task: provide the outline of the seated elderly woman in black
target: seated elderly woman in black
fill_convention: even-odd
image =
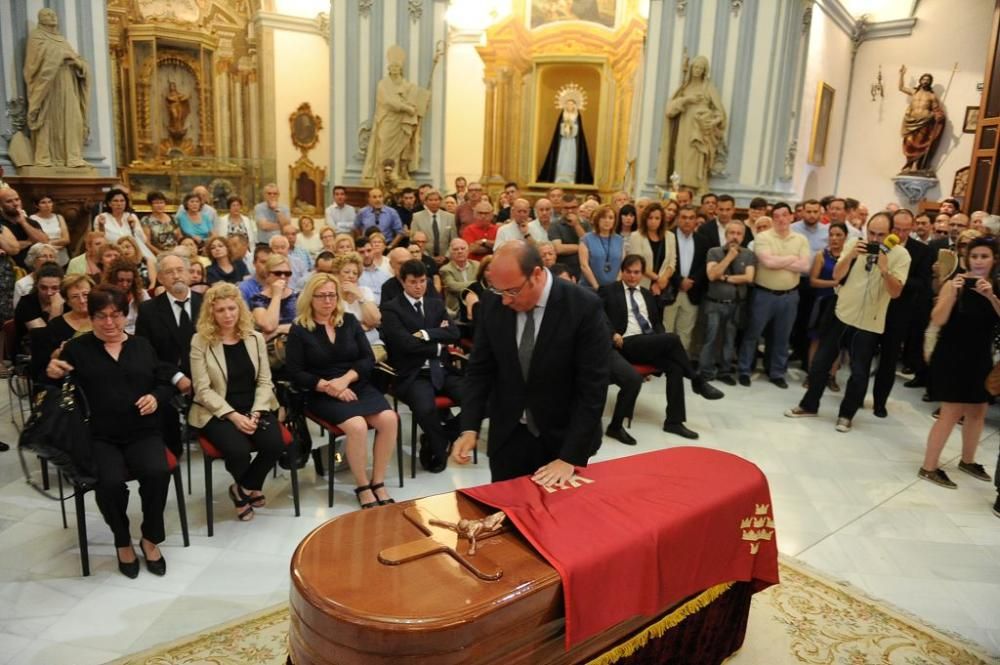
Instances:
[[[254,508],[264,508],[265,498],[261,491],[266,476],[284,450],[282,435],[274,413],[278,405],[274,394],[265,338],[253,329],[253,319],[237,287],[229,282],[219,282],[205,292],[197,324],[197,332],[191,340],[191,367],[194,397],[189,416],[190,424],[199,429],[223,454],[226,467],[235,481],[228,492],[241,522],[254,518]],[[251,463],[252,450],[258,451]]]
[[[384,396],[368,382],[374,367],[374,355],[361,325],[353,315],[345,312],[338,279],[331,274],[317,273],[308,281],[297,302],[297,316],[290,330],[286,348],[286,371],[296,385],[309,390],[308,403],[310,411],[344,431],[346,439],[345,449],[349,466],[356,482],[355,494],[362,508],[369,508],[394,502],[385,490],[384,480],[397,433],[397,416],[390,408]],[[375,431],[372,471],[370,481],[367,470],[367,430],[370,425]]]
[[[148,339],[128,335],[124,330],[128,307],[127,295],[117,287],[102,285],[90,290],[87,305],[94,331],[69,340],[47,368],[49,379],[61,379],[70,373],[87,398],[91,414],[89,422],[93,455],[98,477],[95,494],[99,509],[113,532],[120,572],[133,579],[139,574],[139,564],[132,543],[127,512],[129,492],[125,483],[130,477],[138,480],[143,516],[140,545],[148,570],[157,575],[165,575],[166,562],[157,545],[165,539],[163,516],[170,476],[158,408],[175,393],[170,380],[175,369],[159,361]]]

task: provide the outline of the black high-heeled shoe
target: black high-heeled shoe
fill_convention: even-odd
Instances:
[[[378,500],[366,503],[362,503],[360,496],[363,492],[373,490],[370,485],[355,487],[353,492],[355,493],[361,509],[369,509],[380,505]]]
[[[390,498],[386,499],[379,499],[376,493],[378,489],[384,489],[384,481],[379,483],[370,485],[370,488],[375,496],[378,505],[386,505],[395,503],[394,499]]]
[[[118,561],[118,569],[122,574],[131,579],[136,579],[138,576],[140,568],[137,556],[133,561],[126,563],[121,560],[116,551],[116,557]]]
[[[160,554],[160,558],[156,560],[150,560],[147,555],[145,550],[140,541],[140,545],[146,565],[147,570],[154,575],[161,576],[165,575],[166,571],[166,562],[161,550]],[[138,567],[138,562],[135,563]]]

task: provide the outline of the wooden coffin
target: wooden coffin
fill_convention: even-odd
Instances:
[[[428,524],[432,518],[455,523],[461,518],[480,519],[491,511],[456,492],[348,514],[318,527],[297,547],[291,562],[289,659],[295,665],[347,665],[488,663],[525,664],[584,662],[609,650],[650,623],[650,618],[635,618],[565,651],[563,601],[559,574],[511,527],[479,542],[477,554],[467,557],[469,543],[448,529]],[[748,594],[739,632],[740,644],[749,600]],[[401,562],[391,566],[380,561],[380,557]]]

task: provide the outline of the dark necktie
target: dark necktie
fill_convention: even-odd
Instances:
[[[440,232],[436,212],[432,216],[433,249],[433,256],[440,256]]]
[[[518,355],[523,377],[527,383],[529,373],[531,360],[535,343],[535,330],[534,309],[525,312],[525,324],[522,332],[518,349]],[[527,428],[532,435],[539,436],[539,431],[529,408],[526,407],[525,412]]]
[[[175,301],[175,303],[180,309],[178,327],[184,338],[192,337],[194,333],[194,329],[191,318],[184,306],[189,302],[189,298],[182,301]]]
[[[444,370],[439,357],[435,357],[428,360],[428,368],[430,373],[431,383],[435,390],[440,390],[444,385]],[[422,305],[422,301],[418,300],[414,304],[415,309],[422,322],[426,322],[424,311]]]
[[[631,308],[634,316],[639,324],[642,334],[649,334],[653,332],[653,329],[649,321],[642,315],[641,310],[635,296],[636,287],[628,287]]]

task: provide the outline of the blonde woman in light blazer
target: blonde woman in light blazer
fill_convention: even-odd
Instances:
[[[640,285],[649,289],[657,297],[666,288],[673,273],[677,251],[675,235],[667,230],[663,206],[656,201],[646,206],[639,218],[637,229],[628,236],[626,243],[626,253],[642,256],[645,260],[646,269]],[[654,245],[662,241],[661,256],[654,256]],[[656,263],[655,258],[662,261],[658,268],[654,267]]]
[[[197,332],[191,340],[191,364],[194,398],[189,415],[189,423],[200,430],[223,454],[226,467],[235,480],[228,492],[240,521],[253,519],[253,509],[265,506],[265,498],[261,490],[267,474],[285,449],[280,427],[274,413],[278,405],[273,389],[266,344],[262,335],[253,329],[253,319],[237,287],[221,281],[205,292],[197,324]],[[255,449],[256,455],[251,462],[251,453]]]

